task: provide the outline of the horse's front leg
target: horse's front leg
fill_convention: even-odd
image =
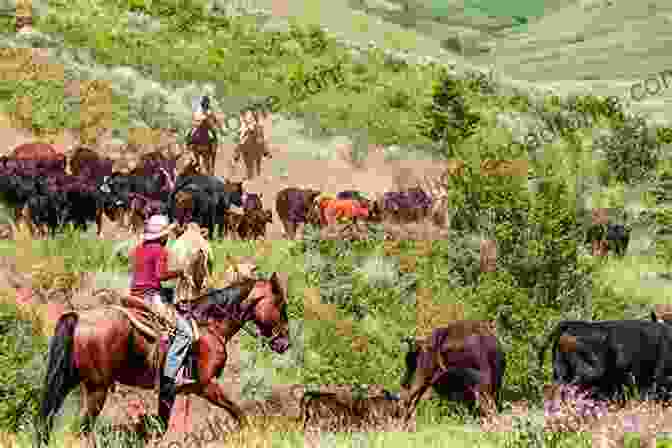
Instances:
[[[106,399],[108,388],[107,386],[94,386],[81,383],[81,434],[88,446],[96,447],[95,436],[92,434],[97,418],[103,409]]]
[[[226,348],[219,342],[210,337],[206,336],[199,339],[197,344],[198,360],[198,394],[213,404],[226,410],[237,422],[241,429],[247,425],[247,420],[245,415],[241,408],[227,396],[222,386],[217,383],[217,376],[224,367],[226,363],[227,357]]]

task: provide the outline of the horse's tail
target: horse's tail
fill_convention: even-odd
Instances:
[[[59,318],[54,335],[49,345],[48,361],[43,396],[40,407],[37,429],[43,433],[38,434],[39,440],[47,443],[53,424],[53,416],[61,407],[67,395],[80,381],[78,372],[74,362],[74,333],[78,320],[78,315],[70,311]]]

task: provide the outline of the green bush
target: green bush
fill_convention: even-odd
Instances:
[[[642,116],[634,116],[626,121],[616,124],[612,135],[600,137],[594,146],[606,152],[606,159],[614,180],[630,184],[650,180],[660,158],[660,145],[655,131],[648,125]]]
[[[424,107],[422,119],[418,126],[421,134],[433,141],[441,144],[440,150],[442,155],[448,158],[454,158],[456,155],[455,146],[473,134],[481,119],[478,113],[472,111],[465,100],[466,93],[475,86],[480,89],[480,83],[464,81],[450,77],[444,69],[432,89],[432,103]]]
[[[25,312],[21,312],[15,304],[2,301],[0,305],[0,368],[0,429],[14,433],[28,430],[37,415],[46,366],[47,338],[42,335],[36,323],[38,318],[31,319]]]

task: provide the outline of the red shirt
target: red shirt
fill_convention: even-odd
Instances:
[[[131,294],[142,297],[145,291],[152,289],[160,290],[161,286],[160,278],[162,274],[166,272],[168,260],[168,253],[164,246],[159,243],[150,243],[146,244],[141,244],[132,251],[131,256],[134,260],[133,273],[131,284]]]

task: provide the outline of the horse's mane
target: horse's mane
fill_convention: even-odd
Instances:
[[[179,304],[179,308],[190,315],[198,321],[204,321],[211,317],[218,318],[223,318],[227,313],[231,314],[230,307],[241,304],[248,296],[257,281],[258,280],[249,278],[237,281],[225,288],[217,289],[212,289],[203,295],[199,296],[188,302]]]

